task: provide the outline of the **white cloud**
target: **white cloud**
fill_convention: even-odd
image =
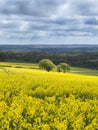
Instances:
[[[39,40],[39,39],[43,40],[41,42],[45,42],[45,41],[49,42],[51,41],[53,43],[59,41],[66,43],[67,43],[69,37],[69,39],[74,39],[76,43],[80,41],[79,40],[77,39],[82,39],[81,41],[85,43],[86,38],[92,39],[93,36],[94,38],[94,42],[97,41],[98,33],[98,0],[81,0],[83,1],[77,0],[27,0],[13,0],[15,1],[9,0],[0,0],[0,39],[5,38],[6,42],[9,39],[18,40],[23,39],[21,40],[31,42],[36,41],[40,42]],[[78,37],[83,36],[80,38]],[[93,42],[93,40],[90,41]]]

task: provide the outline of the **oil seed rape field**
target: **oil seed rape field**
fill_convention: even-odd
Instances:
[[[21,68],[8,68],[4,69],[0,69],[0,130],[98,130],[98,76],[87,76],[75,74],[67,73],[48,72],[40,70],[33,70]]]

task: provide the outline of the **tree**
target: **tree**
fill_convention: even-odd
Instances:
[[[60,72],[64,72],[65,74],[66,71],[70,71],[70,65],[69,65],[66,63],[59,63],[61,64],[57,65],[57,71]]]
[[[53,62],[51,60],[47,59],[42,59],[39,63],[39,68],[49,71],[51,71],[55,66]]]

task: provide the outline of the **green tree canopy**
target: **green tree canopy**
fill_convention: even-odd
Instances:
[[[53,62],[51,60],[47,59],[42,59],[39,63],[39,68],[49,71],[51,71],[55,66]]]
[[[65,74],[66,71],[70,71],[70,65],[69,65],[66,63],[59,63],[61,64],[57,65],[57,71],[60,72],[64,72]]]

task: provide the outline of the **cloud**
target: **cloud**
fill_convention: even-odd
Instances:
[[[3,1],[0,1],[1,6],[0,7],[0,12],[4,14],[18,14],[22,15],[20,14],[35,16],[39,16],[39,17],[43,16],[47,16],[57,9],[57,7],[65,0],[54,0],[56,1],[49,0],[51,1],[47,0],[36,0],[38,1],[34,0],[30,1],[32,0],[13,0],[15,1],[8,0],[4,0],[6,1],[1,2]]]
[[[15,1],[9,0],[0,0],[0,39],[6,38],[6,41],[12,39],[17,41],[18,40],[22,41],[20,40],[31,42],[38,41],[39,43],[41,39],[42,41],[40,42],[50,41],[48,42],[52,41],[52,43],[57,42],[59,39],[62,42],[66,43],[68,38],[75,39],[76,40],[76,37],[82,37],[82,42],[86,42],[84,41],[86,37],[89,38],[93,37],[93,38],[97,39],[98,35],[98,1],[96,0],[81,0],[83,1],[75,0],[13,0]],[[79,41],[77,39],[77,41],[73,41],[75,42]]]
[[[95,16],[94,18],[88,18],[85,22],[85,24],[92,25],[98,25],[98,18],[97,20]]]

